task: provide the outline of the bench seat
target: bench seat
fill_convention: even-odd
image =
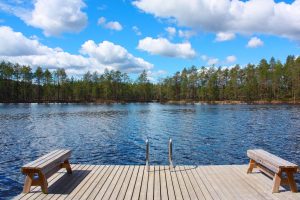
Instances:
[[[257,167],[258,168],[263,172],[271,177],[273,177],[273,185],[272,192],[274,192],[272,193],[279,192],[279,186],[281,185],[285,185],[285,184],[290,186],[292,192],[297,192],[297,187],[296,183],[294,179],[294,173],[297,173],[298,167],[298,165],[294,164],[268,152],[261,149],[256,149],[252,150],[247,150],[247,155],[250,159],[249,167],[247,171],[247,173],[251,173],[253,169],[253,168]],[[283,173],[286,173],[287,177],[288,178],[283,178]]]
[[[36,160],[29,163],[25,165],[21,168],[21,172],[26,175],[23,191],[24,193],[28,193],[30,191],[30,187],[33,186],[41,186],[43,193],[48,193],[48,186],[47,179],[62,168],[66,169],[68,174],[72,173],[71,167],[69,161],[69,159],[71,155],[71,150],[63,149],[58,149],[60,150],[55,150],[41,157]]]

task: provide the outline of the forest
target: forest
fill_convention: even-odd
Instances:
[[[284,63],[272,57],[268,62],[266,59],[261,59],[257,65],[249,64],[243,67],[236,65],[230,68],[214,67],[200,67],[192,66],[177,72],[171,76],[162,79],[155,83],[150,81],[147,72],[143,71],[136,80],[132,80],[128,74],[113,70],[105,70],[103,74],[99,74],[95,72],[87,72],[80,78],[69,77],[64,69],[49,70],[38,67],[33,71],[31,67],[3,61],[0,64],[0,102],[4,103],[33,102],[145,102],[150,102],[154,101],[163,102],[174,101],[193,102],[238,101],[252,103],[250,102],[261,101],[300,102],[300,57],[290,56],[286,58]]]

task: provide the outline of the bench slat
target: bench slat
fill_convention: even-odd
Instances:
[[[63,149],[60,150],[56,150],[49,153],[41,157],[36,160],[25,165],[21,168],[22,173],[26,175],[26,177],[24,185],[23,192],[27,193],[30,191],[30,187],[33,185],[37,185],[41,186],[43,193],[48,193],[48,186],[47,179],[62,168],[65,168],[70,175],[72,172],[69,162],[69,159],[71,155],[71,150]],[[38,178],[33,180],[34,174],[38,174]]]
[[[41,161],[40,163],[36,163],[33,165],[27,165],[23,166],[21,170],[23,174],[30,173],[36,173],[41,172],[45,174],[52,170],[58,165],[59,165],[70,158],[71,154],[71,150],[60,150],[62,151],[58,151],[54,154],[49,154],[47,155],[52,155],[45,161]]]
[[[71,150],[64,150],[64,151],[48,160],[45,162],[37,166],[38,169],[42,169],[46,167],[50,164],[52,163],[56,163],[60,161],[64,161],[63,159],[67,158],[65,157],[70,157],[71,153]]]
[[[272,160],[279,166],[277,167],[290,167],[295,168],[293,167],[298,167],[297,165],[281,158],[275,155],[261,149],[258,149],[257,152],[258,152],[265,155],[265,156],[270,158]]]
[[[296,169],[299,167],[295,164],[290,162],[283,159],[279,157],[269,153],[263,150],[259,149],[255,150],[248,150],[247,153],[248,157],[265,166],[274,172],[276,172],[276,173],[280,171],[280,169],[284,169],[288,168],[297,170]]]
[[[36,166],[42,163],[43,162],[44,162],[51,157],[57,154],[63,150],[55,150],[51,152],[41,157],[40,157],[37,159],[24,165],[23,164],[23,168],[27,168]]]

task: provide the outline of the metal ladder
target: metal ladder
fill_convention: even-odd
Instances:
[[[168,150],[168,157],[169,165],[169,169],[173,168],[173,143],[171,138],[169,139]],[[150,159],[149,154],[150,148],[149,143],[149,139],[146,139],[146,166],[149,172],[150,168]]]

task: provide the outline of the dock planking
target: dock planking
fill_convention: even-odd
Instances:
[[[148,167],[135,165],[127,165],[123,166],[117,165],[81,165],[77,164],[72,166],[73,174],[69,177],[62,169],[49,178],[49,194],[42,194],[40,187],[31,187],[30,193],[22,193],[13,199],[31,200],[48,199],[50,200],[67,199],[142,199],[168,200],[177,199],[238,199],[279,200],[300,199],[300,193],[293,193],[287,189],[280,187],[280,193],[271,194],[270,187],[272,184],[272,180],[260,172],[255,170],[253,174],[247,174],[247,165],[191,166],[175,166],[173,169],[168,166],[150,166],[148,171]]]

